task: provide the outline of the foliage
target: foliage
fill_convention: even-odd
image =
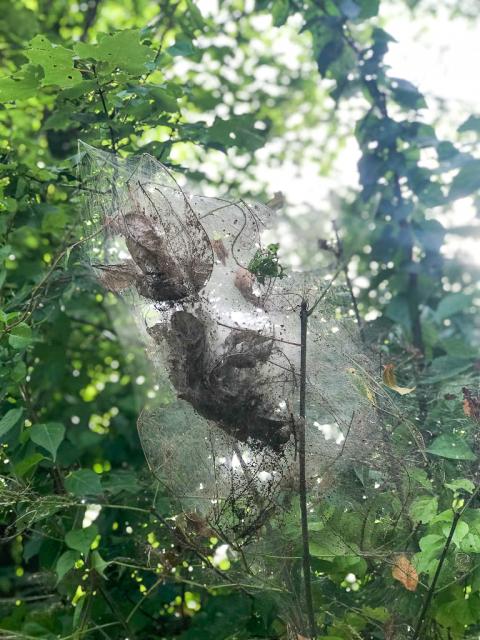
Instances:
[[[127,155],[146,151],[193,179],[246,192],[257,172],[258,150],[271,141],[279,143],[278,160],[301,157],[305,141],[288,141],[286,121],[306,102],[309,108],[296,126],[307,129],[327,111],[327,137],[335,131],[339,104],[360,104],[355,123],[361,191],[341,201],[340,239],[333,251],[341,265],[351,264],[368,285],[352,294],[365,334],[383,363],[394,368],[401,381],[388,385],[386,393],[409,389],[401,398],[402,416],[380,415],[395,455],[394,481],[365,467],[350,469],[326,497],[322,512],[311,514],[311,554],[315,577],[313,592],[320,638],[475,638],[480,632],[478,425],[480,418],[476,345],[476,271],[444,254],[446,228],[439,220],[456,199],[476,196],[480,183],[475,147],[479,118],[473,116],[459,128],[458,141],[444,141],[422,118],[427,101],[409,81],[389,77],[384,60],[391,38],[378,21],[379,0],[258,0],[254,10],[239,0],[224,3],[217,21],[203,16],[192,0],[116,2],[97,0],[79,6],[65,0],[33,3],[25,0],[4,7],[0,121],[1,257],[1,342],[2,534],[0,626],[5,637],[41,638],[280,638],[287,633],[281,603],[269,589],[247,590],[228,581],[228,567],[235,559],[223,559],[210,584],[195,580],[220,542],[208,537],[205,557],[199,557],[188,543],[189,524],[174,521],[175,507],[147,472],[134,425],[140,408],[152,398],[169,401],[166,390],[147,381],[141,346],[133,344],[126,353],[113,329],[112,315],[119,315],[119,302],[91,282],[78,246],[81,190],[72,165],[78,139]],[[303,47],[298,75],[269,50],[267,34],[260,57],[254,58],[255,18],[266,15],[279,31]],[[261,277],[282,276],[275,247],[268,256],[257,256]],[[258,85],[250,81],[252,64],[273,70],[275,81]],[[299,551],[298,520],[280,523],[290,535],[293,554]],[[234,172],[208,173],[208,161],[236,168]],[[455,227],[447,233],[468,236],[472,229]],[[291,25],[302,24],[302,35],[295,34]],[[227,45],[221,44],[224,33],[233,34]],[[321,244],[327,258],[333,245]]]

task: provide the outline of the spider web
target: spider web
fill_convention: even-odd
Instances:
[[[175,401],[141,413],[138,422],[138,432],[149,468],[176,500],[185,525],[199,537],[212,535],[227,543],[246,560],[252,580],[274,580],[290,583],[289,609],[297,618],[300,587],[291,573],[287,581],[283,562],[273,562],[272,548],[287,557],[296,549],[286,523],[294,521],[298,490],[298,462],[297,441],[300,356],[300,302],[306,299],[311,307],[322,297],[309,319],[307,359],[306,474],[312,511],[318,507],[317,517],[328,529],[330,520],[321,506],[346,469],[364,464],[382,474],[392,461],[379,427],[374,395],[378,394],[372,365],[359,340],[358,330],[350,315],[344,293],[320,273],[291,273],[283,278],[267,278],[263,284],[248,269],[255,252],[264,251],[264,232],[275,233],[275,214],[266,205],[192,195],[184,190],[167,168],[148,155],[125,159],[79,143],[79,175],[85,195],[84,244],[92,269],[104,287],[121,296],[138,321],[138,326],[160,377],[167,377]],[[336,538],[348,554],[340,532],[335,531],[331,544],[334,549]]]

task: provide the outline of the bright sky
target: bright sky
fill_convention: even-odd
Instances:
[[[421,116],[425,121],[433,123],[438,115],[435,98],[442,98],[448,102],[444,115],[436,125],[438,136],[448,139],[454,135],[457,127],[472,113],[480,113],[480,75],[477,71],[476,61],[480,61],[480,48],[479,25],[474,21],[461,18],[452,18],[444,7],[437,8],[434,16],[417,11],[413,17],[401,1],[397,1],[392,9],[392,3],[383,2],[381,17],[388,32],[395,37],[397,43],[392,43],[386,60],[391,69],[391,75],[409,80],[418,86],[427,99],[428,109],[423,110]],[[314,206],[327,201],[329,191],[339,187],[358,187],[357,162],[359,156],[356,142],[352,138],[338,157],[331,175],[327,177],[318,175],[318,165],[307,160],[299,172],[298,167],[286,162],[280,168],[269,168],[260,158],[275,155],[275,145],[269,145],[259,152],[259,179],[269,184],[272,194],[282,189],[290,204],[297,205],[304,203]],[[469,199],[463,199],[455,204],[447,215],[441,216],[442,222],[450,226],[470,223],[475,217],[475,211]],[[463,256],[479,262],[478,242],[475,238],[467,239],[450,238],[447,251],[451,254],[461,249]],[[286,30],[278,29],[275,34],[274,42],[281,56],[287,54],[291,47],[290,59],[295,60],[294,44]],[[198,5],[203,12],[212,16],[218,15],[217,0],[199,0]],[[271,26],[271,19],[264,15],[260,20],[259,30],[263,32]],[[441,215],[435,211],[431,215]]]

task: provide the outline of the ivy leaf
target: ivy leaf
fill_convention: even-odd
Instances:
[[[480,188],[480,159],[473,159],[463,166],[453,180],[450,187],[449,194],[449,199],[453,200],[469,196]]]
[[[57,575],[57,583],[61,581],[68,571],[74,567],[75,563],[78,558],[78,553],[72,550],[70,550],[63,553],[58,560],[55,568]]]
[[[102,492],[102,488],[100,480],[100,476],[93,471],[88,469],[80,469],[69,474],[65,480],[65,487],[71,494],[78,496],[95,495]]]
[[[97,44],[88,44],[81,42],[75,43],[74,50],[81,59],[90,59],[107,63],[110,67],[121,69],[132,75],[140,75],[146,72],[148,66],[152,64],[156,55],[153,50],[140,42],[140,31],[137,29],[130,29],[117,32],[113,34],[101,34],[99,35]]]
[[[17,423],[21,417],[23,413],[23,408],[15,408],[9,410],[2,418],[0,421],[0,437],[2,437],[8,433]]]
[[[81,73],[73,67],[73,52],[67,49],[62,46],[51,43],[44,35],[36,35],[30,42],[30,48],[25,51],[25,53],[32,63],[41,66],[44,73],[44,79],[40,82],[44,85],[56,85],[62,88],[70,87],[82,80]]]
[[[33,425],[30,430],[30,439],[36,444],[47,450],[51,454],[53,462],[55,461],[58,448],[65,436],[65,428],[63,424],[51,422],[53,423],[37,424]]]
[[[438,507],[438,497],[426,496],[416,498],[412,503],[409,510],[410,515],[415,522],[419,522],[425,524],[431,521],[437,513]]]
[[[88,555],[91,546],[98,534],[98,529],[95,524],[88,527],[80,529],[75,529],[68,532],[65,536],[65,544],[71,549],[79,551],[85,555]]]
[[[445,434],[437,437],[426,450],[430,454],[449,459],[458,460],[476,460],[476,456],[471,450],[465,441],[455,435],[449,434]]]

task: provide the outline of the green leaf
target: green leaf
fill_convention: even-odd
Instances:
[[[466,553],[480,553],[480,537],[477,533],[468,532],[462,539],[460,543],[460,549]]]
[[[460,292],[458,293],[450,293],[445,295],[441,300],[435,312],[436,319],[440,322],[470,307],[472,303],[470,296]]]
[[[58,448],[65,436],[65,427],[61,423],[53,423],[37,424],[33,425],[30,430],[30,439],[36,444],[44,448],[51,454],[53,461],[55,461]]]
[[[100,480],[100,476],[93,471],[88,469],[80,469],[69,474],[65,480],[65,488],[74,495],[78,496],[95,495],[103,492]]]
[[[88,527],[80,529],[75,529],[68,532],[65,536],[65,542],[68,547],[82,553],[86,556],[89,552],[92,544],[98,534],[98,529],[95,524]]]
[[[155,59],[155,54],[153,50],[147,46],[140,43],[140,31],[137,29],[127,29],[113,34],[100,34],[98,38],[98,44],[88,44],[81,42],[75,43],[74,50],[80,58],[93,60],[108,63],[109,67],[121,69],[132,75],[141,75],[146,72]]]
[[[455,529],[452,539],[453,543],[458,547],[463,539],[469,532],[469,528],[468,524],[462,521],[459,521]],[[446,539],[448,537],[451,529],[451,524],[446,524],[442,527],[442,531]]]
[[[430,454],[454,460],[476,460],[476,456],[471,450],[467,443],[459,437],[451,434],[444,434],[436,438],[426,450]]]
[[[455,357],[449,355],[445,355],[434,359],[432,365],[429,367],[427,380],[430,385],[459,375],[471,367],[472,363],[470,359]]]
[[[373,17],[377,15],[379,10],[380,0],[360,0],[359,2],[361,9],[360,13],[359,18],[363,19],[367,19]]]
[[[453,200],[469,196],[480,188],[480,159],[473,159],[462,167],[458,173],[454,178],[451,184],[449,192],[449,199]]]
[[[13,428],[21,417],[23,413],[23,408],[15,408],[9,410],[2,418],[0,421],[0,437],[2,437]]]
[[[410,507],[409,512],[413,520],[424,524],[430,522],[437,512],[438,506],[438,498],[431,496],[417,497],[412,503]]]
[[[60,582],[69,570],[73,568],[78,557],[78,552],[70,550],[63,553],[58,560],[55,568],[57,575],[57,582]]]
[[[461,479],[456,479],[449,482],[444,485],[455,493],[458,493],[461,489],[471,494],[475,490],[475,486],[473,482],[466,478],[459,478]]]
[[[285,24],[289,14],[290,6],[289,0],[274,0],[271,11],[272,11],[273,23],[274,27],[279,27]]]
[[[38,464],[41,461],[46,457],[39,453],[34,453],[20,461],[15,465],[14,469],[16,474],[21,477],[25,476],[29,472],[33,470]]]
[[[138,483],[137,478],[134,472],[117,470],[118,471],[113,471],[107,475],[102,477],[102,486],[104,490],[114,494],[124,491],[128,493],[135,493],[139,492],[141,488]]]
[[[255,118],[247,114],[240,116],[235,116],[227,120],[217,117],[212,125],[207,131],[207,142],[221,145],[227,147],[231,147],[235,146],[246,149],[250,151],[254,151],[263,146],[265,142],[265,131],[255,128]]]
[[[480,133],[480,116],[474,115],[470,115],[465,122],[462,123],[458,128],[458,132],[462,133],[463,132],[472,131],[476,133]]]
[[[36,95],[40,79],[40,68],[32,65],[25,65],[22,69],[24,75],[16,75],[12,77],[4,78],[0,78],[0,99],[3,101],[15,101],[29,98]]]
[[[187,37],[183,35],[179,35],[176,39],[174,45],[168,48],[168,53],[172,56],[182,56],[187,57],[192,55],[196,53],[196,49],[191,40]]]
[[[25,323],[21,323],[13,328],[10,333],[9,338],[9,343],[12,348],[19,350],[23,349],[29,346],[33,342],[32,333],[30,326]]]
[[[110,564],[103,559],[98,551],[94,550],[91,556],[91,566],[103,577],[105,577],[104,572],[105,568]]]
[[[345,17],[352,20],[356,18],[360,15],[360,7],[357,3],[352,0],[341,0],[340,5],[340,9]]]
[[[82,81],[82,75],[78,70],[74,69],[73,62],[73,52],[67,49],[62,46],[51,43],[45,36],[39,34],[30,41],[30,48],[24,52],[32,63],[41,66],[44,72],[43,85],[56,85],[62,88],[70,87],[78,82]]]

